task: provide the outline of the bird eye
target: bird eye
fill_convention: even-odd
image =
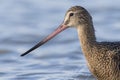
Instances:
[[[70,13],[69,15],[70,17],[74,15],[74,13]]]

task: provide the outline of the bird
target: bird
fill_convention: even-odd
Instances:
[[[113,41],[109,42],[105,41],[98,42],[96,39],[94,26],[93,23],[92,17],[88,11],[84,7],[80,6],[71,6],[73,7],[69,8],[65,15],[65,17],[63,21],[56,30],[41,41],[33,47],[24,53],[20,55],[23,56],[24,56],[32,51],[45,43],[51,39],[59,33],[67,29],[68,28],[76,28],[76,30],[78,33],[78,39],[79,37],[82,52],[85,57],[88,68],[94,77],[98,80],[120,80],[120,43],[119,41],[115,42]]]

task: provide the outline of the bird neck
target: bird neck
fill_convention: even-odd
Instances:
[[[93,45],[94,46],[96,42],[96,40],[94,28],[92,24],[88,25],[90,24],[84,24],[86,25],[81,25],[77,27],[78,34],[80,41],[81,47],[84,54],[88,54],[91,53]]]

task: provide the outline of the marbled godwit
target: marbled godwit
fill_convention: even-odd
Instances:
[[[73,6],[75,7],[71,7],[67,12],[65,16],[65,18],[62,24],[50,35],[44,39],[32,48],[26,52],[21,55],[22,56],[26,55],[27,54],[33,50],[44,44],[46,42],[55,36],[62,31],[70,27],[75,27],[77,29],[78,33],[78,34],[82,48],[83,54],[84,54],[87,61],[88,66],[93,75],[99,80],[120,80],[120,42],[97,42],[96,40],[95,33],[94,29],[91,15],[89,14],[87,10],[80,6]]]

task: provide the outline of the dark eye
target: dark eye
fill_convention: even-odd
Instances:
[[[70,13],[69,15],[70,17],[74,15],[74,13]]]

